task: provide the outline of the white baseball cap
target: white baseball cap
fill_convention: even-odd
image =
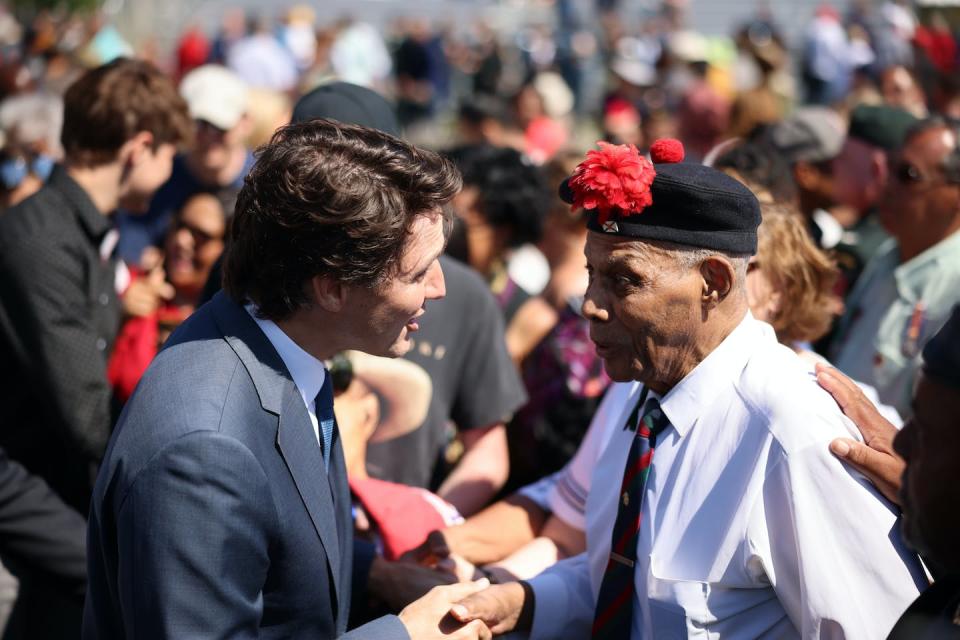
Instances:
[[[180,86],[180,93],[187,103],[192,118],[205,121],[225,131],[234,127],[246,113],[248,105],[248,89],[246,83],[236,74],[223,66],[210,64],[199,67],[188,73],[183,79]]]

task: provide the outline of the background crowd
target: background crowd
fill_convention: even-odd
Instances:
[[[537,502],[536,483],[571,462],[609,385],[579,307],[588,282],[583,257],[586,220],[558,198],[556,187],[598,139],[645,149],[658,137],[680,138],[688,161],[711,164],[746,183],[764,204],[759,246],[748,276],[751,311],[813,367],[828,361],[855,380],[895,426],[912,417],[911,396],[924,347],[960,301],[960,61],[955,12],[918,10],[905,0],[823,4],[792,41],[763,7],[727,37],[707,36],[687,27],[695,3],[667,0],[639,20],[625,20],[616,2],[598,2],[589,16],[558,0],[548,23],[497,29],[479,19],[457,29],[419,17],[397,19],[384,29],[350,18],[322,24],[307,5],[273,16],[229,10],[216,31],[189,25],[171,53],[129,40],[104,17],[44,12],[28,17],[0,11],[0,217],[41,189],[63,157],[64,92],[85,70],[124,56],[149,60],[175,81],[180,96],[155,96],[170,112],[179,152],[156,193],[125,196],[98,237],[100,266],[109,265],[111,278],[94,291],[63,293],[90,268],[69,254],[40,256],[30,267],[45,314],[17,320],[20,291],[10,275],[25,270],[0,226],[0,378],[2,464],[21,464],[57,494],[41,498],[52,515],[42,539],[24,552],[22,530],[0,528],[0,554],[7,569],[0,590],[8,637],[77,637],[83,593],[84,522],[95,472],[116,417],[167,336],[219,288],[219,260],[236,198],[259,147],[287,122],[327,116],[374,127],[448,154],[462,172],[464,188],[451,202],[457,218],[443,262],[448,296],[429,305],[410,353],[396,361],[347,352],[331,364],[357,530],[379,548],[368,607],[356,606],[357,616],[401,607],[431,585],[482,572],[524,578],[584,545],[568,518],[524,510],[529,525],[553,541],[549,552],[512,545],[507,530],[494,542],[450,534],[464,559],[444,572],[393,571],[388,565],[419,545],[431,531],[491,515],[483,508],[506,509]],[[87,343],[92,348],[50,348]]]

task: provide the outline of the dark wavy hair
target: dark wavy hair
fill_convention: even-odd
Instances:
[[[419,215],[442,212],[446,229],[451,225],[446,205],[461,188],[461,175],[449,160],[377,130],[320,119],[279,128],[268,144],[257,150],[257,160],[240,191],[230,229],[224,264],[223,288],[234,300],[253,302],[262,317],[281,321],[308,303],[305,284],[316,275],[327,275],[341,282],[377,288],[396,272],[413,222]]]
[[[491,226],[510,229],[509,246],[516,247],[526,243],[539,241],[542,235],[544,222],[554,195],[547,185],[543,171],[514,149],[487,145],[472,145],[453,150],[449,154],[462,172],[465,186],[475,186],[479,192],[478,208]]]

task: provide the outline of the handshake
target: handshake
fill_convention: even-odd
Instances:
[[[440,531],[435,531],[418,547],[408,552],[396,563],[377,558],[370,571],[370,591],[380,596],[395,609],[403,608],[399,616],[410,637],[417,640],[438,638],[471,639],[485,639],[515,630],[529,629],[529,623],[532,618],[532,593],[524,582],[511,582],[492,585],[487,577],[476,579],[480,573],[472,564],[451,554]]]

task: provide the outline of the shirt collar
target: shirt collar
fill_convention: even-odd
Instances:
[[[662,398],[661,407],[678,433],[682,437],[692,428],[704,408],[710,406],[718,394],[730,392],[731,383],[744,367],[753,349],[767,341],[776,341],[772,328],[754,319],[749,310],[736,328],[701,362],[691,372]]]
[[[99,244],[113,225],[112,217],[104,214],[96,207],[87,191],[73,179],[62,165],[56,165],[50,175],[47,184],[59,192],[67,200],[87,234]]]
[[[906,298],[912,302],[914,297],[918,297],[920,292],[915,291],[919,283],[926,282],[927,278],[920,276],[921,272],[935,267],[942,259],[955,257],[960,250],[960,231],[958,231],[906,262],[901,264],[894,269],[894,275],[899,292]]]
[[[248,313],[260,328],[275,349],[289,372],[308,409],[313,409],[315,400],[323,384],[326,373],[325,364],[301,348],[271,320],[258,317],[255,308],[251,303],[244,306]]]

